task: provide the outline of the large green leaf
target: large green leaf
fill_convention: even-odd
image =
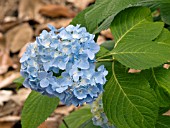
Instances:
[[[112,50],[114,48],[115,42],[111,40],[110,41],[106,41],[99,46],[101,46],[107,49],[108,50]]]
[[[114,17],[117,14],[124,9],[128,7],[132,6],[141,0],[120,0],[122,1],[118,0],[103,0],[101,1],[97,1],[95,4],[94,8],[87,12],[85,15],[86,22],[88,26],[89,29],[90,27],[90,32],[94,32],[98,27],[98,26],[102,21],[106,19],[112,15],[112,17],[109,21],[112,21]],[[105,28],[109,26],[109,24],[108,25],[103,28]],[[112,22],[108,22],[110,23]]]
[[[165,23],[170,25],[170,14],[169,16],[170,12],[170,1],[169,3],[165,3],[160,5],[161,17],[162,19]]]
[[[170,94],[170,70],[169,69],[159,68],[150,69],[152,70],[152,76],[155,81],[157,85],[163,88]]]
[[[160,44],[165,45],[168,49],[169,47],[169,52],[170,50],[170,34],[169,30],[164,28],[162,32],[155,41],[156,41]]]
[[[169,50],[166,46],[161,44],[154,41],[151,40],[153,40],[162,32],[163,28],[163,23],[159,22],[152,22],[150,18],[150,11],[148,8],[142,7],[137,7],[133,8],[130,8],[123,11],[115,17],[114,21],[113,21],[111,26],[111,30],[115,39],[115,48],[109,53],[107,54],[113,55],[115,59],[122,63],[124,65],[131,68],[138,69],[146,69],[151,67],[155,67],[165,62],[169,59],[170,59],[170,54]]]
[[[73,20],[74,21],[70,24],[77,25],[75,24],[80,24],[83,26],[87,28],[87,30],[91,33],[95,33],[95,34],[105,29],[109,28],[110,25],[116,15],[123,10],[130,7],[137,6],[147,6],[151,4],[160,3],[166,3],[170,1],[168,0],[120,0],[96,0],[96,2],[94,6],[92,8],[91,6],[88,8],[79,13]]]
[[[155,68],[147,70],[142,71],[142,73],[146,78],[149,82],[151,86],[154,90],[157,96],[159,102],[159,106],[162,107],[166,107],[170,105],[170,71],[169,69],[165,69],[162,67],[157,67],[159,68]]]
[[[41,123],[45,121],[50,114],[54,111],[57,106],[59,102],[59,99],[57,98],[53,98],[46,96],[43,95],[37,92],[33,91],[32,91],[30,95],[28,97],[24,105],[22,112],[21,120],[22,128],[37,128]]]
[[[164,28],[161,33],[157,38],[158,39],[154,40],[161,43],[162,41],[162,43],[167,42],[165,43],[170,44],[170,31],[168,29]],[[166,41],[169,40],[169,42]]]
[[[157,121],[155,128],[170,128],[170,116],[164,116],[160,115]]]
[[[99,51],[96,55],[96,58],[100,57],[105,54],[109,52],[110,51],[105,48],[106,47],[100,46],[100,50]]]
[[[158,105],[155,93],[154,92],[150,87],[148,82],[139,74],[129,74],[127,68],[123,66],[119,63],[118,62],[114,62],[112,66],[112,70],[113,74],[109,81],[107,82],[103,96],[103,98],[104,110],[110,122],[114,124],[116,127],[121,128],[153,128],[155,124],[157,118],[158,110]]]
[[[69,127],[70,128],[78,128],[85,122],[91,119],[92,119],[92,115],[91,112],[90,107],[84,107],[76,111],[71,113],[71,114],[64,118],[65,121]],[[61,128],[66,128],[66,127],[63,122],[60,127]]]
[[[157,3],[155,2],[160,2],[163,0],[97,0],[93,9],[92,9],[85,14],[86,23],[87,23],[90,32],[98,33],[99,32],[102,30],[107,29],[110,25],[115,16],[120,12],[125,9],[130,7],[137,6],[146,6],[150,4]]]
[[[72,21],[71,24],[74,25],[81,24],[81,26],[86,27],[88,31],[88,25],[86,24],[85,15],[87,12],[93,8],[93,5],[90,6],[84,10],[79,13]]]
[[[96,126],[94,125],[92,119],[88,120],[85,122],[80,126],[77,128],[102,128],[98,126]]]

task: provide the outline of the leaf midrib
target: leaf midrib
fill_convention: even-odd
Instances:
[[[124,33],[116,42],[114,48],[115,48],[120,41],[132,30],[137,26],[141,24],[143,22],[147,20],[145,19],[144,19],[140,21],[133,26]]]
[[[160,86],[158,81],[157,80],[156,76],[155,75],[154,69],[152,67],[151,72],[152,70],[152,75],[157,85]]]
[[[156,56],[156,54],[160,55],[158,53],[148,52],[114,52],[109,55],[122,54],[153,54],[151,55],[155,54]]]
[[[120,84],[116,76],[114,68],[114,63],[113,61],[112,68],[113,76],[115,80],[121,91],[122,91],[126,98],[130,103],[136,110],[137,111],[138,111],[142,118],[142,123],[143,125],[144,118],[140,111],[137,109],[135,105],[131,102],[126,94],[123,89],[122,89]]]

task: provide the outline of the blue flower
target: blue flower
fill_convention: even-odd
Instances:
[[[53,85],[55,86],[55,91],[59,92],[57,93],[62,93],[63,92],[67,89],[68,89],[69,84],[67,83],[63,83],[63,79],[59,79],[57,84]]]
[[[100,48],[94,41],[93,43],[89,43],[85,44],[86,49],[85,47],[86,50],[84,50],[85,54],[86,52],[88,56],[91,60],[94,59],[95,55],[100,49]]]
[[[66,30],[62,30],[58,35],[59,35],[60,39],[64,40],[68,40],[72,39],[71,33],[67,32]]]
[[[57,29],[53,26],[49,24],[48,23],[48,27],[51,31],[56,32],[57,32]]]
[[[73,77],[73,80],[76,82],[80,80],[78,79],[82,76],[82,72],[78,70],[78,69],[76,66],[72,66],[72,67],[69,72],[69,75]]]
[[[88,57],[86,54],[80,54],[78,59],[76,63],[77,67],[81,69],[88,69],[89,68],[89,64]]]
[[[23,55],[20,60],[21,65],[21,69],[20,71],[22,76],[26,78],[23,84],[26,87],[41,93],[44,95],[59,97],[60,100],[67,105],[73,105],[77,106],[81,105],[85,103],[91,104],[103,91],[103,85],[105,85],[107,72],[104,66],[100,66],[96,71],[95,68],[95,55],[99,50],[99,46],[95,43],[94,39],[94,35],[87,32],[85,27],[80,27],[80,25],[75,25],[77,26],[70,25],[65,28],[56,29],[53,25],[48,25],[50,31],[43,30],[40,36],[36,37],[36,41],[34,43],[30,43],[27,47],[26,51]]]
[[[69,60],[69,58],[64,56],[60,56],[56,58],[55,59],[53,63],[53,66],[56,67],[57,67],[62,70],[66,69],[66,66]]]
[[[74,94],[78,99],[82,99],[86,98],[88,93],[86,88],[82,87],[78,87],[80,88],[75,88],[73,94],[74,92]]]
[[[60,81],[61,84],[65,85],[72,86],[73,82],[72,78],[70,76],[67,72],[63,72],[61,75],[62,77]]]
[[[97,97],[98,95],[99,90],[100,91],[98,87],[96,86],[88,86],[87,91],[88,89],[88,93],[93,99],[93,97]]]
[[[43,88],[48,87],[50,83],[48,79],[46,78],[42,79],[40,82],[40,86]]]

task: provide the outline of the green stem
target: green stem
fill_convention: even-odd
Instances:
[[[105,57],[111,56],[113,54],[107,54],[102,56],[101,56],[97,58],[97,60]]]
[[[70,128],[69,127],[65,120],[63,118],[63,122],[66,127],[66,128]]]
[[[113,62],[113,59],[97,59],[97,62]]]

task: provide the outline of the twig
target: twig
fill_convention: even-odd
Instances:
[[[66,127],[66,128],[70,128],[69,127],[65,120],[63,118],[63,122]]]

